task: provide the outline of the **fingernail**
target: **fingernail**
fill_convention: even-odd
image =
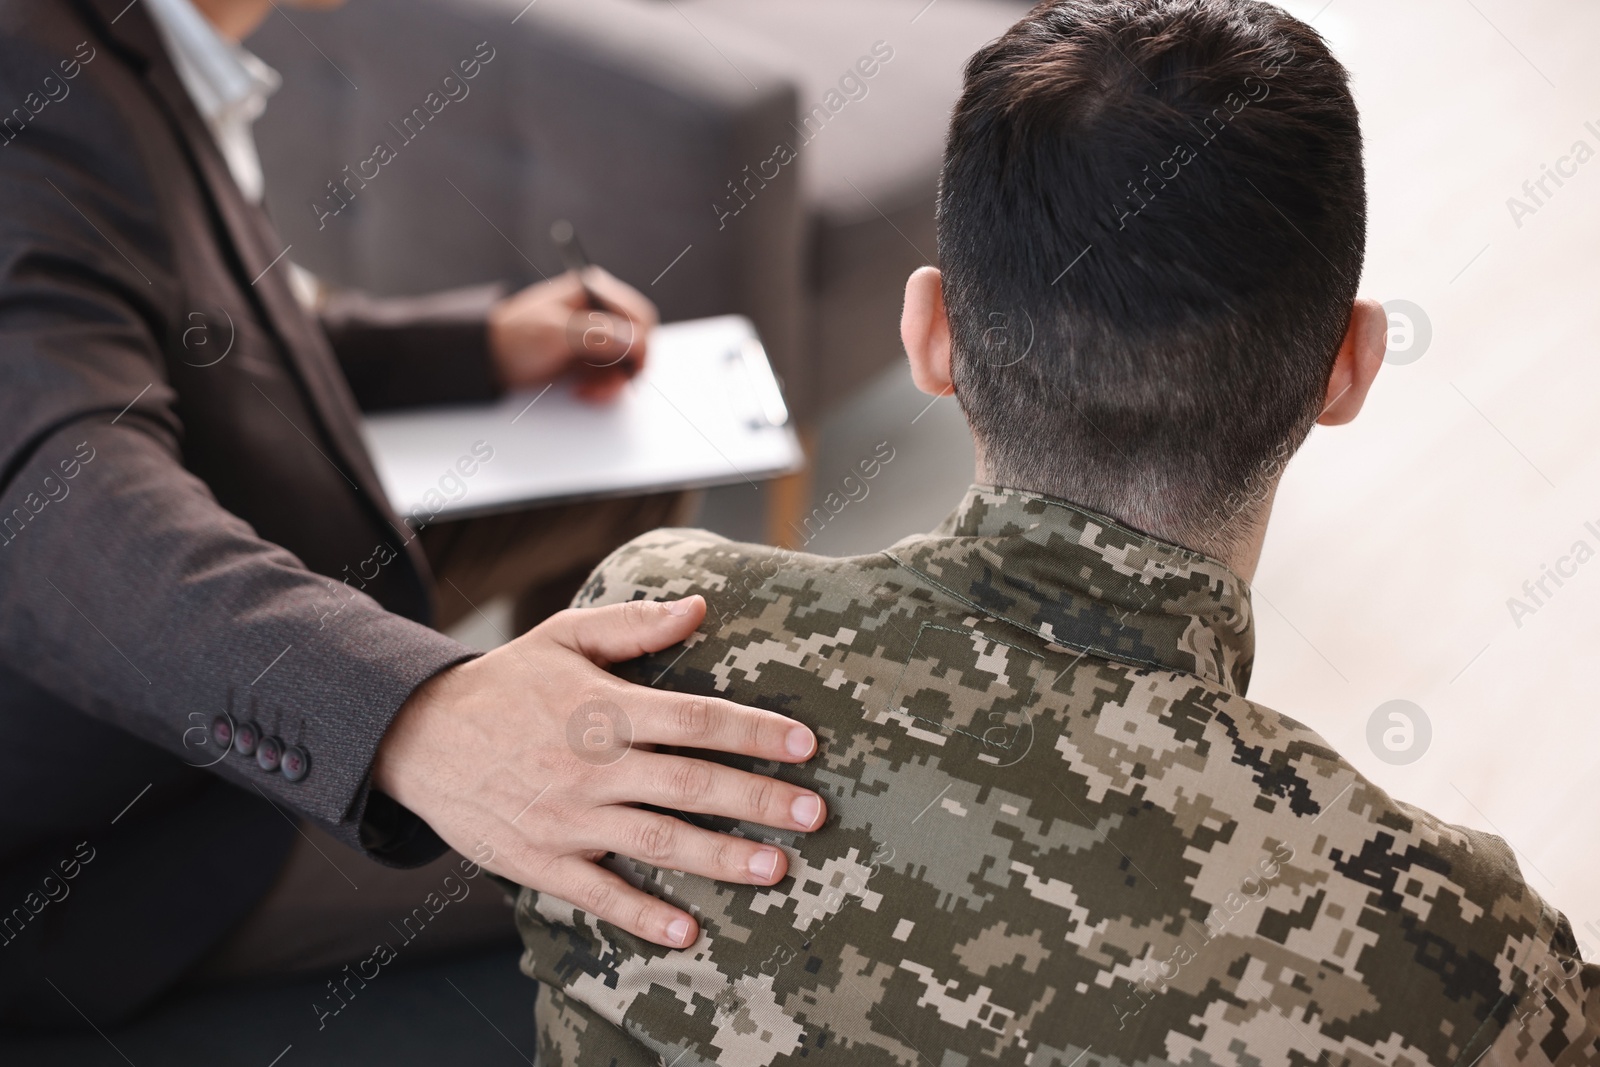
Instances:
[[[666,932],[668,940],[673,944],[681,947],[687,943],[691,923],[686,919],[680,918],[671,922],[668,926]]]
[[[749,861],[748,868],[751,874],[758,882],[770,882],[773,878],[778,863],[779,855],[775,849],[762,849],[754,854]]]
[[[791,808],[791,815],[796,824],[803,829],[810,829],[817,823],[821,810],[821,803],[819,798],[813,795],[808,794],[800,797],[793,801]]]
[[[691,608],[690,597],[678,600],[665,602],[666,609],[669,614],[675,616],[683,616],[688,614]]]
[[[815,746],[815,741],[812,732],[806,727],[797,725],[791,728],[786,736],[785,747],[788,754],[795,758],[805,758],[811,755]]]

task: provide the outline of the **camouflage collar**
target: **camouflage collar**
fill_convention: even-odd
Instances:
[[[957,509],[932,533],[903,539],[885,552],[896,562],[962,603],[1030,632],[1055,645],[1122,662],[1197,675],[1241,695],[1248,685],[1253,653],[1253,625],[1248,586],[1220,562],[1138,532],[1075,505],[1038,494],[991,486],[972,486]]]

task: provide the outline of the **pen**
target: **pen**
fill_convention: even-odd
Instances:
[[[601,299],[589,285],[586,279],[590,263],[578,239],[573,225],[565,218],[552,223],[550,234],[562,257],[567,271],[571,272],[578,280],[589,309],[605,313],[615,319],[619,314],[613,307]],[[641,358],[634,356],[632,338],[633,322],[624,312],[620,317],[628,323],[630,339],[623,355],[608,363],[588,365],[593,369],[604,370],[626,361],[623,371],[630,378],[640,370]]]
[[[565,219],[559,219],[551,225],[550,235],[562,257],[566,270],[574,274],[582,287],[589,306],[597,310],[609,310],[589,286],[586,280],[587,268],[591,265],[581,245],[571,222]]]

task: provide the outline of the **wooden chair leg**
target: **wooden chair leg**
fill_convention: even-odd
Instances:
[[[813,486],[813,468],[815,457],[815,433],[808,427],[800,427],[798,432],[805,457],[805,466],[801,471],[774,480],[767,485],[769,493],[766,512],[766,539],[768,543],[782,548],[797,549],[803,543],[804,535],[801,523],[810,506]]]

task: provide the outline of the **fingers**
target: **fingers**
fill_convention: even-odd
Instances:
[[[608,801],[627,804],[640,803],[745,821],[785,830],[813,831],[824,820],[826,808],[821,798],[814,792],[772,778],[685,756],[639,751],[630,754],[633,761],[627,774],[608,784]]]
[[[587,372],[579,375],[574,384],[575,394],[586,403],[602,404],[614,400],[623,392],[631,378],[631,373],[619,373],[620,368]]]
[[[718,699],[631,686],[618,701],[627,700],[636,742],[722,752],[787,763],[805,762],[817,751],[814,733],[802,724],[784,716]]]
[[[607,311],[589,309],[576,312],[570,324],[569,343],[572,350],[587,367],[599,369],[614,367],[630,374],[643,365],[646,347],[645,326]]]
[[[571,903],[595,916],[645,940],[671,948],[686,947],[698,937],[698,925],[692,916],[635,888],[615,874],[593,863],[574,857],[551,866],[543,885],[533,884],[533,888],[549,893]]]
[[[787,875],[787,857],[780,849],[764,843],[712,832],[680,818],[625,806],[615,806],[604,809],[593,822],[593,847],[666,869],[685,872],[721,881],[758,885],[772,885]]]
[[[668,692],[616,681],[612,699],[628,710],[635,741],[732,753],[765,760],[790,763],[807,761],[816,752],[816,737],[807,727],[789,718],[720,699]],[[697,595],[675,601],[630,601],[622,604],[562,611],[535,629],[529,637],[550,640],[580,654],[601,667],[661,650],[688,638],[703,620],[706,608],[705,600]]]
[[[618,279],[602,268],[591,266],[584,273],[582,281],[595,296],[611,310],[629,319],[642,336],[659,323],[659,314],[653,302],[642,293]]]
[[[594,608],[568,609],[553,616],[531,632],[581,654],[601,667],[664,649],[684,640],[694,632],[704,618],[706,607],[704,599],[698,595],[674,601],[634,601]]]

